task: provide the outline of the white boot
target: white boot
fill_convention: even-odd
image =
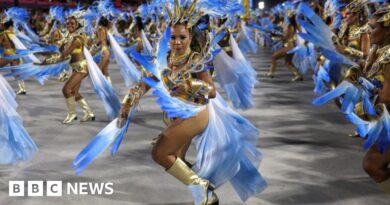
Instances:
[[[19,80],[18,83],[19,90],[15,93],[18,95],[26,95],[26,92],[24,80]]]
[[[92,111],[88,104],[84,98],[83,98],[78,101],[78,102],[84,113],[84,117],[80,120],[81,122],[94,121],[95,119],[94,113]]]

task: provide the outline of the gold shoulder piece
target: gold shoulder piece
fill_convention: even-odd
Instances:
[[[346,22],[344,21],[343,21],[340,27],[340,30],[338,34],[339,39],[342,39],[348,27]]]
[[[384,65],[385,64],[389,64],[390,62],[390,45],[389,45],[382,48],[377,51],[380,56],[381,57],[379,57],[377,62],[380,64]]]

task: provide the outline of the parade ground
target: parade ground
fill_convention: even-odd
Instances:
[[[149,92],[141,101],[140,108],[117,154],[112,158],[107,150],[77,177],[71,166],[73,159],[101,129],[109,123],[106,117],[103,106],[95,95],[89,79],[84,80],[80,92],[90,104],[96,116],[96,121],[84,123],[77,121],[70,125],[61,124],[66,115],[66,105],[61,91],[64,84],[52,77],[42,86],[32,79],[26,82],[27,96],[17,96],[19,114],[23,117],[24,125],[36,143],[39,149],[36,155],[29,161],[9,166],[0,165],[0,205],[119,205],[192,205],[192,197],[186,187],[165,172],[163,168],[153,162],[151,155],[152,140],[163,130],[162,113]],[[354,130],[335,105],[331,103],[321,107],[315,107],[310,102],[315,98],[312,71],[305,75],[304,81],[291,82],[292,74],[280,63],[274,79],[262,77],[267,72],[271,61],[271,53],[266,49],[260,49],[257,55],[250,55],[250,60],[257,72],[260,83],[254,91],[255,108],[240,112],[261,130],[258,148],[264,154],[259,170],[268,183],[267,189],[244,203],[250,205],[276,204],[297,205],[321,204],[364,205],[368,204],[383,205],[389,204],[390,197],[384,194],[364,172],[362,168],[362,161],[365,151],[361,145],[362,139],[347,136]],[[27,196],[27,189],[24,196],[14,197],[9,196],[9,181],[25,181],[25,190],[29,181],[43,181],[45,188],[48,181],[62,181],[62,196],[46,196],[46,189],[41,196]],[[92,184],[112,184],[113,193],[90,194],[66,193],[69,185],[77,186],[83,183]],[[234,205],[243,204],[230,186],[228,183],[216,191],[220,199],[220,205]],[[127,92],[117,64],[111,62],[110,71],[114,86],[121,99]],[[191,146],[188,160],[193,161],[195,152]],[[8,78],[12,87],[17,88],[16,82]],[[78,106],[79,120],[83,113]]]

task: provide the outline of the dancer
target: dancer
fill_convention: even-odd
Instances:
[[[274,52],[272,56],[272,60],[270,69],[267,75],[265,75],[271,78],[275,77],[275,73],[277,64],[277,60],[281,59],[281,58],[285,57],[285,64],[289,70],[293,73],[294,77],[290,80],[295,81],[303,80],[302,76],[292,63],[292,59],[293,55],[287,53],[295,47],[296,36],[297,34],[298,26],[296,22],[296,15],[294,9],[286,9],[286,14],[287,16],[284,21],[283,28],[283,34],[282,38],[283,44],[283,48],[280,49]]]
[[[257,193],[261,192],[266,186],[265,182],[257,170],[261,157],[255,145],[259,132],[250,122],[231,109],[216,91],[210,74],[204,65],[209,57],[209,44],[201,45],[201,52],[195,52],[190,45],[195,40],[192,30],[202,13],[195,8],[197,1],[193,1],[191,5],[179,5],[179,1],[175,1],[174,8],[175,13],[170,17],[170,25],[167,29],[158,47],[156,64],[150,64],[144,56],[135,54],[136,58],[149,72],[138,85],[131,89],[123,102],[120,117],[109,124],[76,158],[73,164],[78,174],[113,142],[112,154],[116,152],[136,106],[142,96],[150,89],[154,90],[153,94],[158,98],[157,102],[170,120],[168,127],[162,131],[152,152],[152,158],[169,173],[191,189],[195,199],[195,204],[218,204],[218,198],[213,190],[229,181],[243,201]],[[187,149],[192,141],[195,141],[197,151],[197,162],[192,166],[185,159]],[[169,40],[171,51],[167,54]],[[114,127],[117,122],[119,129]],[[203,8],[200,2],[199,8]],[[185,8],[182,12],[180,8]]]
[[[72,69],[72,74],[66,82],[62,90],[64,97],[65,97],[68,111],[67,115],[63,122],[65,124],[69,124],[76,120],[77,120],[77,116],[75,106],[77,101],[84,112],[84,117],[80,121],[82,122],[93,121],[95,120],[95,116],[88,104],[86,100],[83,98],[79,92],[80,87],[83,79],[88,76],[88,66],[83,53],[84,45],[85,47],[86,37],[83,33],[82,26],[79,21],[80,17],[80,11],[77,11],[70,15],[67,19],[66,25],[69,32],[68,36],[66,37],[66,41],[64,49],[58,59],[64,59],[70,55],[70,65]]]
[[[14,27],[13,29],[14,22],[11,20],[9,20],[5,22],[1,22],[1,30],[3,30],[4,31],[0,33],[0,47],[4,50],[3,52],[4,56],[11,56],[16,54],[16,48],[12,40],[13,36],[15,36]],[[14,66],[20,64],[20,59],[16,59],[8,60],[4,58],[1,58],[1,65],[2,67],[7,65]],[[18,84],[19,90],[15,93],[18,95],[25,95],[27,94],[24,80],[18,80]],[[18,79],[18,76],[14,77]]]
[[[387,111],[389,108],[388,106],[390,102],[390,39],[388,38],[390,34],[390,6],[389,8],[380,10],[373,14],[372,18],[369,22],[371,43],[375,45],[374,49],[368,58],[364,71],[365,76],[377,87],[376,100],[377,107],[384,107],[378,115],[382,117],[390,117]],[[363,160],[363,167],[366,172],[386,193],[390,194],[390,174],[387,166],[390,164],[390,150],[388,146],[390,142],[389,140],[384,140],[388,138],[388,133],[383,132],[377,141],[370,147]],[[371,119],[375,121],[381,121],[378,119]],[[390,127],[386,127],[388,130]]]

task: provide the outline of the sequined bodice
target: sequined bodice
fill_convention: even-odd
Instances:
[[[162,80],[164,84],[169,91],[174,91],[175,86],[185,81],[191,80],[197,76],[192,72],[191,68],[196,65],[196,56],[199,55],[195,52],[191,52],[187,59],[185,59],[181,65],[173,65],[172,62],[168,62],[170,67],[166,68],[162,71]],[[192,104],[201,105],[207,105],[208,101],[207,97],[199,93],[195,93],[188,91],[190,92],[182,93],[176,97],[181,98],[179,99],[183,100]]]

